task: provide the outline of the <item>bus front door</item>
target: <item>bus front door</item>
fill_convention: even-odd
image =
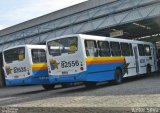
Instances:
[[[139,65],[138,54],[138,50],[137,46],[133,46],[135,59],[136,72],[138,75],[139,71]]]

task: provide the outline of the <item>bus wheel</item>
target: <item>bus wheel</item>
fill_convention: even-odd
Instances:
[[[149,65],[147,65],[146,72],[147,76],[150,76],[151,74],[151,66]]]
[[[43,84],[42,87],[46,90],[50,90],[54,89],[55,85],[53,84]]]
[[[89,88],[93,88],[96,87],[96,82],[86,82],[84,83],[85,87]]]
[[[116,69],[115,74],[114,80],[114,84],[121,84],[122,82],[122,73],[120,69]]]

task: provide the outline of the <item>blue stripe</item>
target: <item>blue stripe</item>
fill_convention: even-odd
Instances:
[[[46,69],[42,70],[34,70],[32,71],[32,75],[36,77],[41,77],[48,76],[48,70]]]
[[[29,85],[38,84],[36,85],[41,84],[49,84],[50,83],[49,80],[48,75],[49,77],[48,72],[48,70],[46,69],[42,70],[33,70],[32,72],[32,76],[26,77],[27,78],[15,79],[6,79],[6,85],[9,86],[24,85]]]
[[[6,86],[11,86],[26,85],[36,85],[47,84],[51,83],[49,82],[49,78],[47,76],[45,77],[41,77],[29,76],[29,77],[17,79],[5,79],[6,83]]]
[[[112,63],[110,64],[96,64],[88,65],[87,67],[87,71],[88,73],[97,72],[102,72],[109,71],[113,71],[118,67],[122,67],[123,63]]]

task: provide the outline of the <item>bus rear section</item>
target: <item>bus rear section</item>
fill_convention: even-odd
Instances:
[[[81,41],[77,35],[73,36],[61,37],[53,40],[49,40],[47,43],[48,52],[47,53],[47,60],[49,68],[48,70],[49,72],[49,79],[51,83],[59,83],[74,82],[83,81],[86,69],[84,53],[81,46],[82,46]]]
[[[38,84],[49,84],[47,66],[46,61],[45,46],[42,47],[42,44],[41,46],[35,45],[23,45],[21,46],[13,47],[5,50],[3,51],[4,65],[5,78],[6,82],[6,86],[27,85]]]

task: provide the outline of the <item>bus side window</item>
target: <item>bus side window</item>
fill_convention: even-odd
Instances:
[[[103,57],[106,56],[111,56],[109,44],[109,42],[105,41],[98,41],[99,52],[99,56]]]
[[[139,55],[141,56],[145,56],[145,52],[143,44],[138,44]]]
[[[92,40],[85,40],[85,44],[86,56],[91,57],[97,57],[98,56],[97,47],[96,41]]]
[[[132,44],[129,44],[130,54],[132,57],[133,55],[133,51]]]
[[[111,52],[112,56],[121,56],[121,51],[119,42],[110,42],[111,50]]]
[[[32,55],[32,59],[33,63],[46,63],[46,55],[45,50],[41,49],[32,49],[31,51]]]
[[[130,52],[129,45],[128,43],[122,43],[120,44],[121,46],[122,56],[130,56]]]
[[[144,45],[145,52],[146,56],[151,56],[151,49],[149,45]]]

